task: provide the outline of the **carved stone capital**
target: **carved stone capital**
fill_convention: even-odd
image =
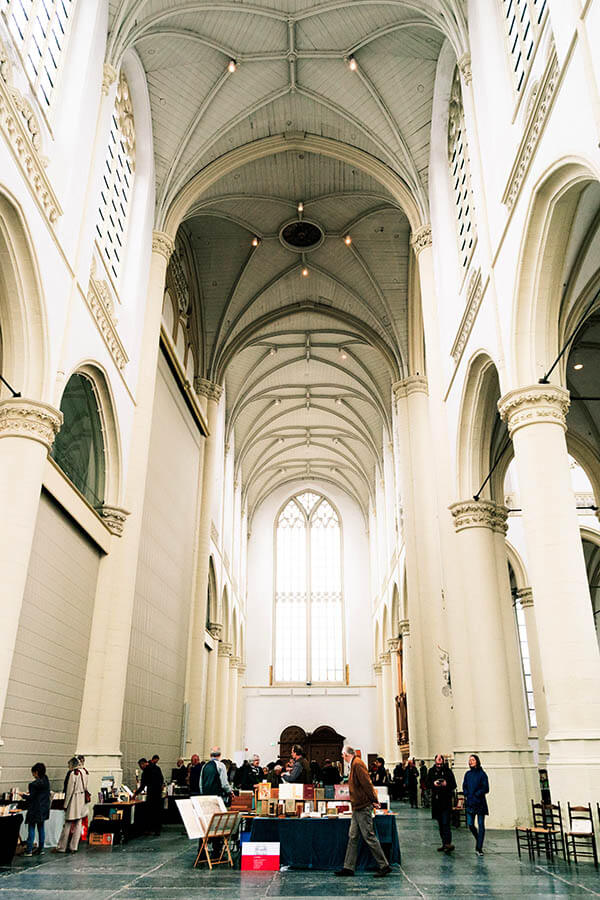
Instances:
[[[218,655],[219,657],[228,658],[232,657],[232,644],[229,642],[221,641],[219,644]]]
[[[382,666],[380,663],[376,663],[373,667],[375,675],[377,676],[381,676],[382,674]]]
[[[108,95],[112,84],[116,81],[117,75],[117,70],[109,63],[104,63],[103,68],[102,89],[102,93],[105,97]]]
[[[379,655],[379,664],[382,666],[386,666],[390,665],[391,661],[389,652],[384,652]]]
[[[194,388],[196,393],[218,403],[220,401],[223,391],[223,387],[215,382],[197,376],[194,380]]]
[[[238,675],[238,677],[242,677],[245,675],[246,671],[246,665],[242,662],[240,662],[237,667]]]
[[[532,589],[529,587],[525,587],[517,590],[515,594],[516,598],[520,601],[520,604],[523,609],[533,607],[534,603]]]
[[[152,252],[162,255],[168,263],[175,248],[174,242],[170,235],[164,232],[154,230],[152,238]]]
[[[428,381],[426,376],[414,375],[392,384],[392,389],[393,395],[396,401],[404,398],[412,394],[419,393],[428,394]]]
[[[49,405],[41,402],[19,398],[11,398],[0,402],[0,438],[7,437],[17,437],[28,438],[42,443],[49,451],[63,422],[63,413]]]
[[[479,527],[494,529],[498,520],[498,506],[495,502],[483,500],[469,500],[452,504],[449,508],[453,517],[456,532],[462,531],[468,528]]]
[[[208,631],[215,640],[219,641],[221,637],[223,626],[220,624],[211,622],[208,627]]]
[[[230,658],[230,668],[233,669],[237,669],[241,663],[241,661],[240,657],[234,656],[232,655]]]
[[[526,426],[540,424],[556,424],[566,432],[566,416],[570,405],[569,392],[558,386],[547,384],[536,384],[508,392],[498,402],[498,407],[501,417],[507,423],[510,437],[513,437],[517,430]]]
[[[126,520],[130,513],[122,508],[113,506],[103,505],[98,511],[104,523],[112,534],[119,537],[122,536]]]
[[[411,238],[411,244],[414,250],[416,256],[418,256],[421,251],[432,246],[432,232],[431,225],[428,224],[421,227],[414,232]]]
[[[459,70],[466,85],[470,85],[472,81],[471,58],[470,53],[466,52],[457,62]]]
[[[388,648],[391,653],[397,653],[399,649],[400,642],[399,638],[393,638],[387,640]]]
[[[403,637],[409,635],[410,631],[410,623],[408,619],[404,619],[399,621],[399,630]]]

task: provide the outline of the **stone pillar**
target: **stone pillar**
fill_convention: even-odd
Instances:
[[[206,607],[208,594],[211,529],[215,498],[215,486],[218,457],[218,450],[216,434],[219,402],[222,395],[222,387],[212,382],[197,378],[195,384],[195,391],[206,400],[208,429],[209,433],[205,441],[203,471],[199,521],[197,531],[196,568],[188,682],[186,693],[190,709],[188,729],[188,738],[192,745],[199,747],[203,745],[214,746],[214,739],[208,734],[204,734],[206,725],[214,725],[214,720],[208,721],[205,704],[210,701],[204,680],[204,664],[206,620]]]
[[[539,767],[545,767],[547,763],[549,750],[547,741],[548,727],[548,717],[541,663],[537,628],[532,590],[529,586],[518,590],[516,596],[520,603],[523,610],[529,651],[531,673],[533,688],[535,708],[536,712]]]
[[[382,667],[382,691],[383,713],[383,741],[382,754],[387,762],[391,759],[392,753],[392,745],[393,733],[395,729],[393,721],[393,708],[392,685],[391,660],[389,652],[385,652],[380,655],[379,660]]]
[[[236,749],[242,750],[245,746],[245,708],[244,681],[246,670],[246,666],[240,661],[237,668],[238,684],[237,726],[237,745]]]
[[[465,620],[463,624],[468,640],[470,665],[473,683],[474,708],[470,731],[460,735],[455,754],[455,765],[459,771],[466,769],[470,752],[481,752],[483,765],[493,786],[494,803],[490,805],[490,827],[512,827],[517,823],[527,822],[530,814],[529,801],[534,794],[536,780],[532,754],[528,747],[526,735],[522,730],[517,741],[512,708],[511,682],[505,647],[505,635],[497,571],[494,532],[497,523],[506,524],[507,510],[494,502],[470,500],[455,504],[451,508],[457,534],[457,547],[463,567],[468,574],[464,581],[465,599]],[[523,709],[522,693],[518,704]]]
[[[595,631],[587,576],[573,490],[565,435],[569,396],[568,391],[553,385],[537,384],[508,392],[497,404],[512,436],[519,483],[531,585],[536,601],[536,616],[542,672],[546,693],[549,730],[547,737],[549,749],[548,771],[552,798],[580,804],[600,795],[600,655]]]
[[[228,737],[228,723],[231,700],[229,691],[230,681],[229,677],[230,671],[230,660],[232,653],[232,646],[230,642],[220,641],[218,649],[217,682],[216,689],[216,702],[217,702],[215,719],[216,723],[216,736],[213,744],[220,746],[224,757],[229,756]]]
[[[122,778],[121,749],[121,730],[137,569],[159,347],[160,327],[167,265],[174,247],[172,239],[162,232],[154,231],[146,307],[140,351],[135,413],[129,452],[124,506],[130,511],[130,517],[121,537],[114,536],[109,554],[101,560],[92,623],[77,750],[85,755],[90,774],[90,792],[97,790],[103,774],[112,774],[119,782]]]
[[[2,721],[28,568],[32,543],[36,525],[44,468],[50,448],[63,420],[62,413],[43,402],[19,398],[0,401],[0,577],[2,586],[0,592],[0,726]],[[0,734],[0,748],[3,743]]]
[[[393,638],[388,640],[388,645],[391,669],[391,687],[392,709],[392,726],[390,742],[390,762],[398,762],[400,758],[399,754],[396,703],[396,697],[399,696],[401,689],[399,682],[399,669],[398,652],[400,643],[399,638]]]
[[[384,710],[383,693],[382,666],[380,661],[373,666],[375,676],[377,709],[377,729],[375,737],[377,744],[377,754],[380,755],[384,753],[385,743]]]
[[[399,627],[402,640],[402,659],[403,677],[406,694],[407,720],[409,743],[409,755],[416,757],[415,746],[424,746],[424,741],[415,741],[413,737],[417,727],[414,712],[414,703],[410,701],[414,694],[413,686],[415,677],[414,670],[413,652],[411,643],[410,626],[409,619],[400,620]],[[425,757],[419,756],[420,759]]]
[[[214,642],[214,647],[209,653],[208,660],[206,686],[205,721],[201,743],[197,745],[204,748],[201,754],[204,758],[208,758],[211,746],[215,745],[217,706],[217,683],[218,653],[222,631],[222,625],[215,623],[210,623],[209,630]]]
[[[412,376],[393,385],[398,414],[401,488],[402,497],[409,613],[411,625],[411,639],[415,652],[415,677],[410,689],[415,693],[410,698],[415,724],[415,732],[410,739],[419,758],[431,759],[439,752],[448,752],[452,745],[451,701],[444,679],[441,658],[448,646],[442,602],[443,592],[436,488],[434,478],[435,463],[432,451],[432,439],[429,420],[428,380],[422,376]]]
[[[227,718],[227,744],[229,748],[228,752],[231,759],[235,751],[240,749],[238,738],[238,707],[239,701],[238,678],[237,672],[241,661],[239,657],[232,656],[230,659],[229,684],[230,688],[229,692],[230,700]]]

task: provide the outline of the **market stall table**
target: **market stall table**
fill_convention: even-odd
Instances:
[[[136,811],[136,807],[142,805],[144,801],[134,800],[135,801],[119,802],[115,801],[111,802],[96,803],[93,807],[93,818],[89,824],[89,833],[114,833],[119,835],[120,839],[124,842],[143,831],[145,825],[143,811]],[[122,818],[110,820],[111,810],[122,811]]]
[[[49,818],[44,824],[45,835],[44,846],[47,848],[54,848],[57,844],[64,825],[65,819],[64,809],[59,809],[51,808]],[[20,829],[20,839],[25,842],[28,836],[28,825],[24,820]],[[38,833],[36,829],[34,844],[38,842]]]
[[[250,840],[254,842],[280,842],[280,865],[305,869],[335,870],[343,867],[351,819],[347,817],[315,818],[278,818],[256,817],[252,823]],[[374,817],[375,831],[390,864],[400,863],[401,857],[395,815],[379,815]],[[367,846],[360,840],[356,870],[375,869],[376,865]]]
[[[20,827],[23,822],[23,817],[22,813],[12,813],[14,814],[0,816],[0,866],[10,866],[12,862],[18,841]]]

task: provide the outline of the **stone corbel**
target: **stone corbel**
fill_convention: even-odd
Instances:
[[[230,642],[220,641],[219,646],[218,652],[218,656],[224,658],[231,658],[232,654],[232,645]]]
[[[389,652],[392,654],[398,652],[400,644],[399,638],[391,638],[393,639],[388,639],[388,643],[387,641]]]
[[[105,504],[98,511],[105,525],[112,534],[118,537],[122,536],[126,520],[130,513],[122,508],[114,506],[110,506]]]
[[[223,387],[220,385],[207,379],[197,376],[194,380],[194,388],[197,394],[215,402],[219,404],[223,391]]]
[[[408,637],[410,630],[410,623],[408,619],[404,619],[399,621],[399,631],[403,638]]]
[[[432,232],[431,225],[426,224],[415,231],[411,238],[411,244],[416,256],[418,257],[421,251],[432,246]]]
[[[534,603],[533,599],[533,595],[531,587],[524,587],[526,588],[517,589],[515,593],[515,597],[519,600],[520,604],[523,609],[533,607]]]
[[[47,404],[41,402],[19,398],[11,398],[0,402],[0,438],[9,437],[19,437],[31,439],[42,443],[49,452],[63,421],[63,416],[62,412]]]
[[[211,635],[216,641],[220,640],[222,634],[223,626],[218,623],[213,623],[211,622],[208,626],[208,630]]]

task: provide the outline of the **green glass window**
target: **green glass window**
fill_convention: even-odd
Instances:
[[[105,475],[105,451],[97,398],[92,381],[84,374],[73,374],[69,380],[64,391],[60,408],[64,417],[64,422],[55,440],[52,451],[52,457],[73,484],[93,507],[100,507],[104,501]]]

